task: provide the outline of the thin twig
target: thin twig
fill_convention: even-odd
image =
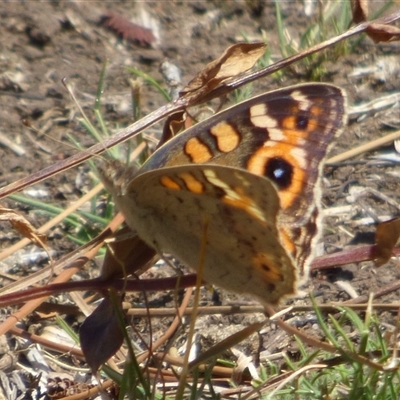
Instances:
[[[383,146],[396,140],[400,138],[400,130],[395,132],[394,132],[385,136],[381,138],[376,139],[367,143],[333,157],[329,158],[326,163],[327,165],[337,164],[351,158],[366,152],[374,150],[379,147]]]

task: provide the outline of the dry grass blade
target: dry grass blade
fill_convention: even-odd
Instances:
[[[18,281],[0,289],[0,293],[3,294],[8,293],[13,290],[13,291],[20,290],[29,286],[43,279],[48,278],[51,273],[58,273],[62,267],[62,263],[58,263],[50,268],[46,268]],[[103,185],[99,184],[67,209],[48,222],[38,229],[39,234],[43,234],[58,224],[69,215],[80,207],[103,189]],[[23,239],[0,253],[0,260],[5,259],[17,251],[21,249],[31,242],[27,239]]]
[[[67,346],[63,344],[57,343],[22,329],[14,326],[15,327],[10,328],[9,333],[19,337],[25,338],[33,343],[37,343],[41,345],[45,348],[62,353],[68,353],[80,358],[83,358],[84,356],[82,352],[79,348]]]
[[[253,305],[247,306],[234,305],[230,306],[209,306],[199,307],[197,310],[197,315],[208,315],[219,314],[223,315],[244,314],[264,313],[264,307],[260,305]],[[172,316],[176,314],[176,308],[170,308],[164,307],[162,308],[152,308],[144,310],[135,308],[129,309],[127,311],[127,315],[134,317],[143,317],[148,315],[154,318],[159,317],[163,317]],[[192,315],[193,311],[193,307],[189,307],[184,311],[184,315]]]
[[[335,354],[338,350],[334,346],[329,343],[321,341],[315,338],[308,335],[284,322],[280,317],[275,319],[274,316],[275,312],[270,306],[266,306],[266,310],[271,317],[279,326],[282,329],[288,334],[297,336],[302,342],[311,346],[316,349],[320,349],[329,353]],[[356,353],[345,350],[343,350],[343,354],[349,357],[349,359],[356,361],[363,365],[368,365],[368,366],[377,370],[383,370],[383,365],[382,365]]]
[[[3,322],[0,325],[0,335],[7,333],[16,323],[24,318],[29,314],[35,310],[39,305],[47,299],[47,295],[46,297],[38,298],[34,300],[29,301],[16,312],[15,312]],[[58,276],[54,279],[53,283],[59,283],[68,281],[80,268],[70,268],[64,271]]]
[[[244,340],[251,335],[255,333],[261,329],[266,322],[258,322],[260,323],[255,323],[232,335],[227,338],[203,353],[193,361],[189,363],[189,369],[191,370],[195,368],[201,364],[207,362],[207,360],[220,354]]]
[[[329,158],[326,163],[329,164],[337,164],[351,158],[366,152],[374,150],[379,147],[383,146],[396,140],[400,138],[400,131],[396,131],[381,138],[376,139],[358,147],[342,153],[336,156]]]
[[[20,320],[36,309],[42,302],[46,300],[48,296],[44,297],[38,298],[29,301],[22,307],[10,317],[5,320],[0,326],[0,334],[4,334]],[[80,265],[78,264],[64,270],[54,279],[53,284],[62,283],[68,281],[75,273],[79,271]],[[96,255],[99,249],[103,244],[102,242],[86,253],[84,261],[91,259]],[[118,219],[115,225],[111,225],[110,228],[115,230],[119,226],[120,222]]]
[[[43,234],[58,224],[69,215],[75,211],[93,197],[103,190],[103,186],[100,184],[95,187],[96,188],[91,189],[88,193],[83,196],[76,202],[61,213],[55,217],[38,229],[38,234]],[[0,253],[0,260],[2,260],[28,244],[31,240],[26,239],[19,242]]]
[[[51,271],[58,273],[74,264],[79,264],[81,268],[87,261],[86,254],[93,249],[103,245],[105,240],[112,234],[111,230],[106,229],[97,237],[87,244],[76,250],[71,252],[61,259],[56,262],[54,266],[47,267],[9,284],[0,290],[0,297],[5,295],[10,297],[12,293],[21,293],[22,290],[27,288],[48,277]],[[121,217],[120,221],[122,221]]]
[[[372,100],[365,103],[350,107],[348,111],[349,117],[350,120],[356,119],[366,114],[369,115],[376,113],[381,110],[391,108],[389,107],[394,107],[399,103],[400,99],[400,93],[396,92]]]
[[[172,104],[168,104],[152,113],[151,113],[100,143],[98,143],[86,150],[78,153],[64,160],[55,163],[29,176],[14,182],[0,189],[0,199],[5,197],[28,186],[35,184],[84,162],[103,152],[109,148],[125,141],[129,139],[146,128],[150,127],[173,112],[185,108],[185,101],[178,101]]]
[[[19,145],[17,144],[8,137],[2,133],[0,131],[0,144],[11,149],[17,156],[23,156],[26,154],[26,150]]]

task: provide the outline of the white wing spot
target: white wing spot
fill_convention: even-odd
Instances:
[[[250,112],[250,119],[254,126],[261,128],[267,128],[268,130],[272,128],[276,128],[277,126],[277,120],[268,116],[268,110],[266,105],[262,103],[250,107],[249,114]]]
[[[277,128],[269,128],[268,131],[269,135],[269,139],[266,143],[269,141],[281,142],[286,141],[288,140],[285,134],[284,130]]]
[[[299,109],[303,111],[305,111],[309,109],[311,107],[312,103],[306,95],[299,90],[295,90],[291,95],[292,98],[299,103]]]

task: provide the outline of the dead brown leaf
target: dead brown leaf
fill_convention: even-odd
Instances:
[[[264,54],[266,46],[264,43],[259,42],[255,43],[239,43],[231,46],[217,59],[208,64],[200,73],[198,73],[180,93],[181,97],[186,97],[190,99],[190,105],[198,102],[201,98],[223,82],[240,74],[247,71],[252,68],[260,57]]]
[[[131,275],[135,273],[139,274],[139,270],[148,266],[153,262],[156,256],[156,252],[145,243],[127,227],[117,232],[117,233],[112,241],[107,243],[107,249],[101,272],[101,278],[105,280],[113,278]]]
[[[178,112],[171,114],[167,119],[164,125],[163,132],[162,136],[157,146],[158,149],[163,145],[169,140],[181,131],[187,128],[186,123],[187,125],[187,116],[185,111],[178,111]]]
[[[368,16],[368,0],[351,0],[352,18],[353,22],[356,23],[360,23],[366,21]]]
[[[394,26],[389,25],[372,23],[367,27],[366,32],[369,37],[376,43],[381,42],[386,42],[398,40],[400,39],[400,29]]]
[[[399,240],[400,236],[400,218],[396,218],[379,224],[376,230],[375,242],[376,244],[374,252],[374,260],[375,264],[379,267],[388,262],[393,255],[394,255],[393,250]]]
[[[79,332],[81,347],[87,362],[94,373],[98,371],[99,367],[115,354],[122,344],[124,336],[123,331],[116,311],[112,301],[106,297],[91,315],[87,317],[81,327]],[[122,307],[119,311],[122,313]],[[121,307],[119,303],[118,307]]]
[[[47,238],[46,234],[42,234],[35,229],[31,223],[18,213],[11,209],[0,207],[0,221],[6,221],[10,222],[15,229],[22,235],[33,242],[38,246],[46,250],[45,245]]]
[[[383,24],[375,23],[371,23],[367,26],[365,31],[370,38],[376,43],[381,42],[387,42],[396,40],[400,40],[400,29],[394,26]],[[352,15],[353,17],[352,19],[354,23],[361,23],[366,21],[368,16],[368,0],[351,0]]]

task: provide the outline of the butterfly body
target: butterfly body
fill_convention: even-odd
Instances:
[[[322,84],[306,84],[270,92],[244,102],[218,114],[175,137],[155,152],[143,166],[134,174],[112,164],[103,173],[103,181],[112,194],[118,207],[125,215],[127,223],[147,243],[160,252],[171,254],[195,270],[203,266],[203,279],[239,293],[248,293],[267,303],[276,303],[285,296],[295,293],[297,285],[307,276],[307,269],[319,231],[320,180],[322,165],[331,142],[340,131],[345,119],[345,98],[343,92],[334,86]]]

